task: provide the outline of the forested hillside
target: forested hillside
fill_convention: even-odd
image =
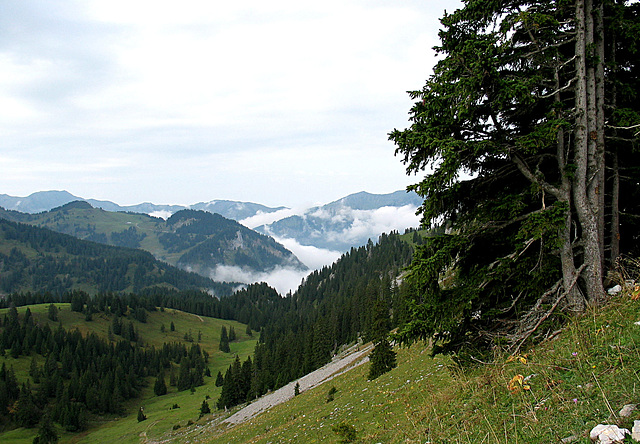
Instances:
[[[411,261],[414,240],[422,243],[422,236],[414,231],[401,236],[396,233],[381,236],[376,244],[372,242],[345,254],[331,266],[311,273],[295,293],[281,299],[275,297],[275,291],[265,286],[252,286],[236,294],[232,297],[246,307],[250,301],[264,300],[264,295],[270,293],[273,303],[266,305],[264,311],[249,313],[238,312],[236,319],[254,328],[255,316],[262,316],[267,320],[261,323],[261,335],[252,360],[231,366],[225,376],[222,394],[217,404],[221,408],[245,402],[283,385],[327,363],[341,346],[359,340],[366,342],[376,339],[380,322],[387,325],[385,336],[391,326],[396,326],[407,320],[406,287],[400,284],[403,270]],[[240,371],[245,365],[252,370],[248,373]]]
[[[120,292],[135,292],[158,286],[169,289],[209,289],[220,295],[227,295],[231,293],[231,285],[212,281],[199,275],[181,270],[154,259],[152,255],[141,250],[109,246],[78,239],[74,237],[45,229],[0,219],[0,293],[24,292],[49,293],[59,294],[77,289],[93,293],[113,291]]]
[[[34,428],[44,411],[47,419],[69,431],[92,428],[94,415],[122,413],[127,400],[138,398],[149,378],[164,379],[182,390],[202,384],[209,356],[194,342],[192,347],[170,344],[153,348],[145,347],[146,338],[138,332],[153,312],[177,309],[198,315],[238,321],[247,325],[242,337],[260,334],[252,356],[242,360],[238,356],[216,381],[221,387],[217,407],[225,408],[253,399],[323,365],[345,344],[375,339],[377,318],[382,317],[387,326],[397,325],[406,319],[406,298],[400,276],[411,259],[414,245],[423,241],[423,236],[413,231],[401,236],[396,233],[381,236],[378,241],[350,251],[334,264],[312,273],[295,293],[282,297],[266,284],[255,284],[221,299],[197,290],[179,291],[165,287],[150,286],[138,294],[99,293],[94,295],[82,292],[11,294],[2,299],[0,306],[10,307],[0,326],[0,349],[15,360],[30,357],[33,363],[28,382],[20,378],[8,367],[0,372],[0,400],[6,407],[17,401],[20,409],[4,412],[4,423]],[[59,314],[54,304],[69,303],[71,310],[83,316],[88,327],[97,319],[109,319],[107,338],[88,334],[91,328],[82,328],[83,333],[49,326]],[[24,232],[16,223],[1,221],[8,239],[26,237],[32,247],[53,242],[42,229],[27,226]],[[16,306],[49,307],[47,322],[35,321],[28,309],[18,316]],[[77,242],[87,251],[119,249],[80,241],[62,234],[52,234]],[[64,262],[67,248],[63,243],[52,263]],[[195,317],[190,336],[185,333],[185,340],[194,341],[199,324]],[[123,269],[114,270],[116,282],[122,279]],[[221,335],[220,350],[227,335],[226,329]],[[231,330],[229,340],[233,341],[237,333]],[[97,275],[111,282],[113,276]],[[107,400],[107,393],[117,393]]]
[[[156,258],[185,270],[192,271],[209,278],[218,266],[231,266],[255,272],[266,272],[278,267],[286,267],[298,270],[306,270],[305,266],[290,252],[272,238],[255,232],[232,220],[205,211],[187,210],[178,211],[166,221],[144,214],[111,212],[96,208],[83,201],[74,201],[47,212],[30,214],[0,209],[0,218],[46,228],[82,239],[109,245],[140,249],[150,252]]]

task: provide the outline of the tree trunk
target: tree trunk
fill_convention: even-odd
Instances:
[[[619,207],[619,194],[620,180],[618,158],[617,150],[612,153],[612,182],[611,213],[610,254],[611,266],[614,266],[620,254],[620,241],[619,222],[620,218]]]
[[[596,195],[598,190],[593,184],[601,166],[595,157],[597,132],[595,106],[595,71],[587,68],[587,46],[591,46],[588,38],[593,36],[593,30],[589,32],[587,19],[591,14],[592,5],[591,0],[576,0],[576,47],[575,54],[576,58],[575,125],[575,136],[574,161],[576,168],[573,185],[574,202],[580,228],[580,236],[583,247],[583,262],[585,266],[583,273],[584,290],[589,303],[599,303],[605,294],[602,282],[602,262],[599,220]],[[590,89],[594,94],[589,95]]]

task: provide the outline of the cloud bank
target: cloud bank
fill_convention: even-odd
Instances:
[[[264,282],[277,290],[279,294],[284,296],[289,292],[295,292],[300,284],[303,278],[310,274],[312,270],[302,271],[298,269],[283,267],[279,267],[270,272],[257,272],[241,268],[237,266],[218,265],[215,269],[211,270],[210,277],[213,281],[230,282],[238,282],[246,284]]]

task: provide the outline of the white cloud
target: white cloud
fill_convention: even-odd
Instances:
[[[160,218],[166,220],[173,214],[171,211],[165,210],[160,210],[149,213],[149,216]]]
[[[284,209],[269,213],[259,212],[255,215],[238,222],[245,226],[252,229],[262,225],[266,225],[293,215],[300,214],[300,210],[288,209]]]
[[[280,243],[295,254],[306,266],[313,270],[319,269],[326,265],[329,265],[336,261],[343,254],[342,252],[319,248],[312,246],[300,245],[295,239],[287,238],[281,238],[275,237],[276,241]]]
[[[405,228],[418,227],[420,223],[420,217],[415,214],[416,210],[414,206],[409,205],[401,207],[383,207],[373,210],[353,210],[345,209],[344,213],[344,217],[350,217],[354,220],[348,228],[340,232],[333,232],[327,233],[327,236],[332,237],[338,240],[342,239],[351,240],[370,238],[375,241],[380,234],[395,231],[403,232]]]
[[[455,0],[386,2],[355,0],[328,0],[324,2],[303,2],[287,0],[233,2],[145,0],[34,2],[12,0],[3,4],[6,14],[0,14],[0,103],[0,132],[3,136],[3,153],[19,162],[3,166],[0,189],[12,195],[26,195],[38,190],[66,189],[84,197],[111,200],[125,206],[146,201],[187,204],[221,198],[291,206],[316,201],[326,202],[361,190],[384,194],[411,184],[386,135],[395,127],[405,127],[411,102],[404,91],[421,88],[435,60],[432,48],[437,42],[438,20],[445,6],[451,10],[459,3]],[[36,173],[23,175],[16,164]],[[66,165],[73,174],[58,169]]]
[[[210,276],[214,281],[231,282],[238,282],[248,284],[252,283],[265,282],[277,290],[279,294],[284,295],[290,291],[295,292],[302,281],[302,279],[312,272],[311,270],[303,271],[298,269],[283,267],[279,267],[270,272],[255,272],[235,266],[218,265],[215,269],[211,270]]]

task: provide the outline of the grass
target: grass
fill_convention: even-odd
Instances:
[[[212,378],[205,377],[205,385],[196,388],[195,394],[189,391],[177,392],[175,387],[169,387],[169,394],[158,397],[153,394],[154,378],[149,378],[147,386],[143,389],[141,398],[125,403],[126,415],[119,417],[111,416],[93,417],[88,430],[80,434],[61,433],[61,443],[88,443],[103,442],[136,443],[142,438],[156,439],[173,429],[176,424],[186,425],[189,420],[197,420],[203,399],[210,397],[209,403],[213,409],[221,389],[215,386],[215,377],[218,371],[225,372],[237,353],[242,360],[253,353],[257,336],[250,337],[245,334],[246,326],[237,322],[199,316],[167,308],[164,312],[157,311],[149,314],[147,323],[133,322],[145,345],[159,347],[166,342],[182,342],[190,346],[190,342],[185,341],[184,334],[190,332],[196,343],[199,332],[201,336],[200,346],[210,354],[209,366]],[[48,323],[53,330],[60,324],[67,330],[76,328],[84,334],[91,331],[106,338],[112,315],[94,314],[92,321],[86,322],[83,314],[70,311],[70,304],[55,304],[58,308],[58,322],[50,321],[47,317],[49,303],[17,308],[21,317],[28,307],[37,323]],[[0,443],[31,443],[38,430],[20,428],[0,434]],[[6,354],[0,357],[0,363],[14,368],[19,381],[29,378],[28,371],[32,356],[15,359]],[[234,327],[238,340],[230,344],[231,353],[221,353],[218,348],[222,326]],[[137,409],[143,405],[147,420],[137,423]],[[40,365],[45,357],[35,355]],[[175,332],[170,331],[170,322],[174,322]],[[0,309],[1,319],[8,309]],[[178,404],[180,408],[170,409],[174,404]],[[165,333],[161,332],[161,325],[165,325]]]
[[[174,442],[182,442],[187,438],[192,442],[229,443],[336,443],[342,440],[335,431],[342,424],[356,428],[357,437],[354,442],[365,443],[553,443],[572,436],[580,443],[590,443],[588,432],[599,423],[614,424],[631,429],[635,420],[640,419],[640,411],[636,410],[630,417],[622,418],[617,414],[625,404],[640,403],[640,325],[635,324],[640,318],[640,291],[612,298],[607,305],[568,322],[561,334],[514,357],[497,351],[493,363],[463,370],[457,368],[450,359],[440,356],[432,358],[427,347],[419,344],[398,350],[398,367],[374,381],[367,381],[368,364],[362,365],[320,386],[302,393],[290,401],[235,427],[202,427],[217,416],[205,417],[195,426],[174,435]],[[326,402],[330,387],[337,388],[332,402]]]

